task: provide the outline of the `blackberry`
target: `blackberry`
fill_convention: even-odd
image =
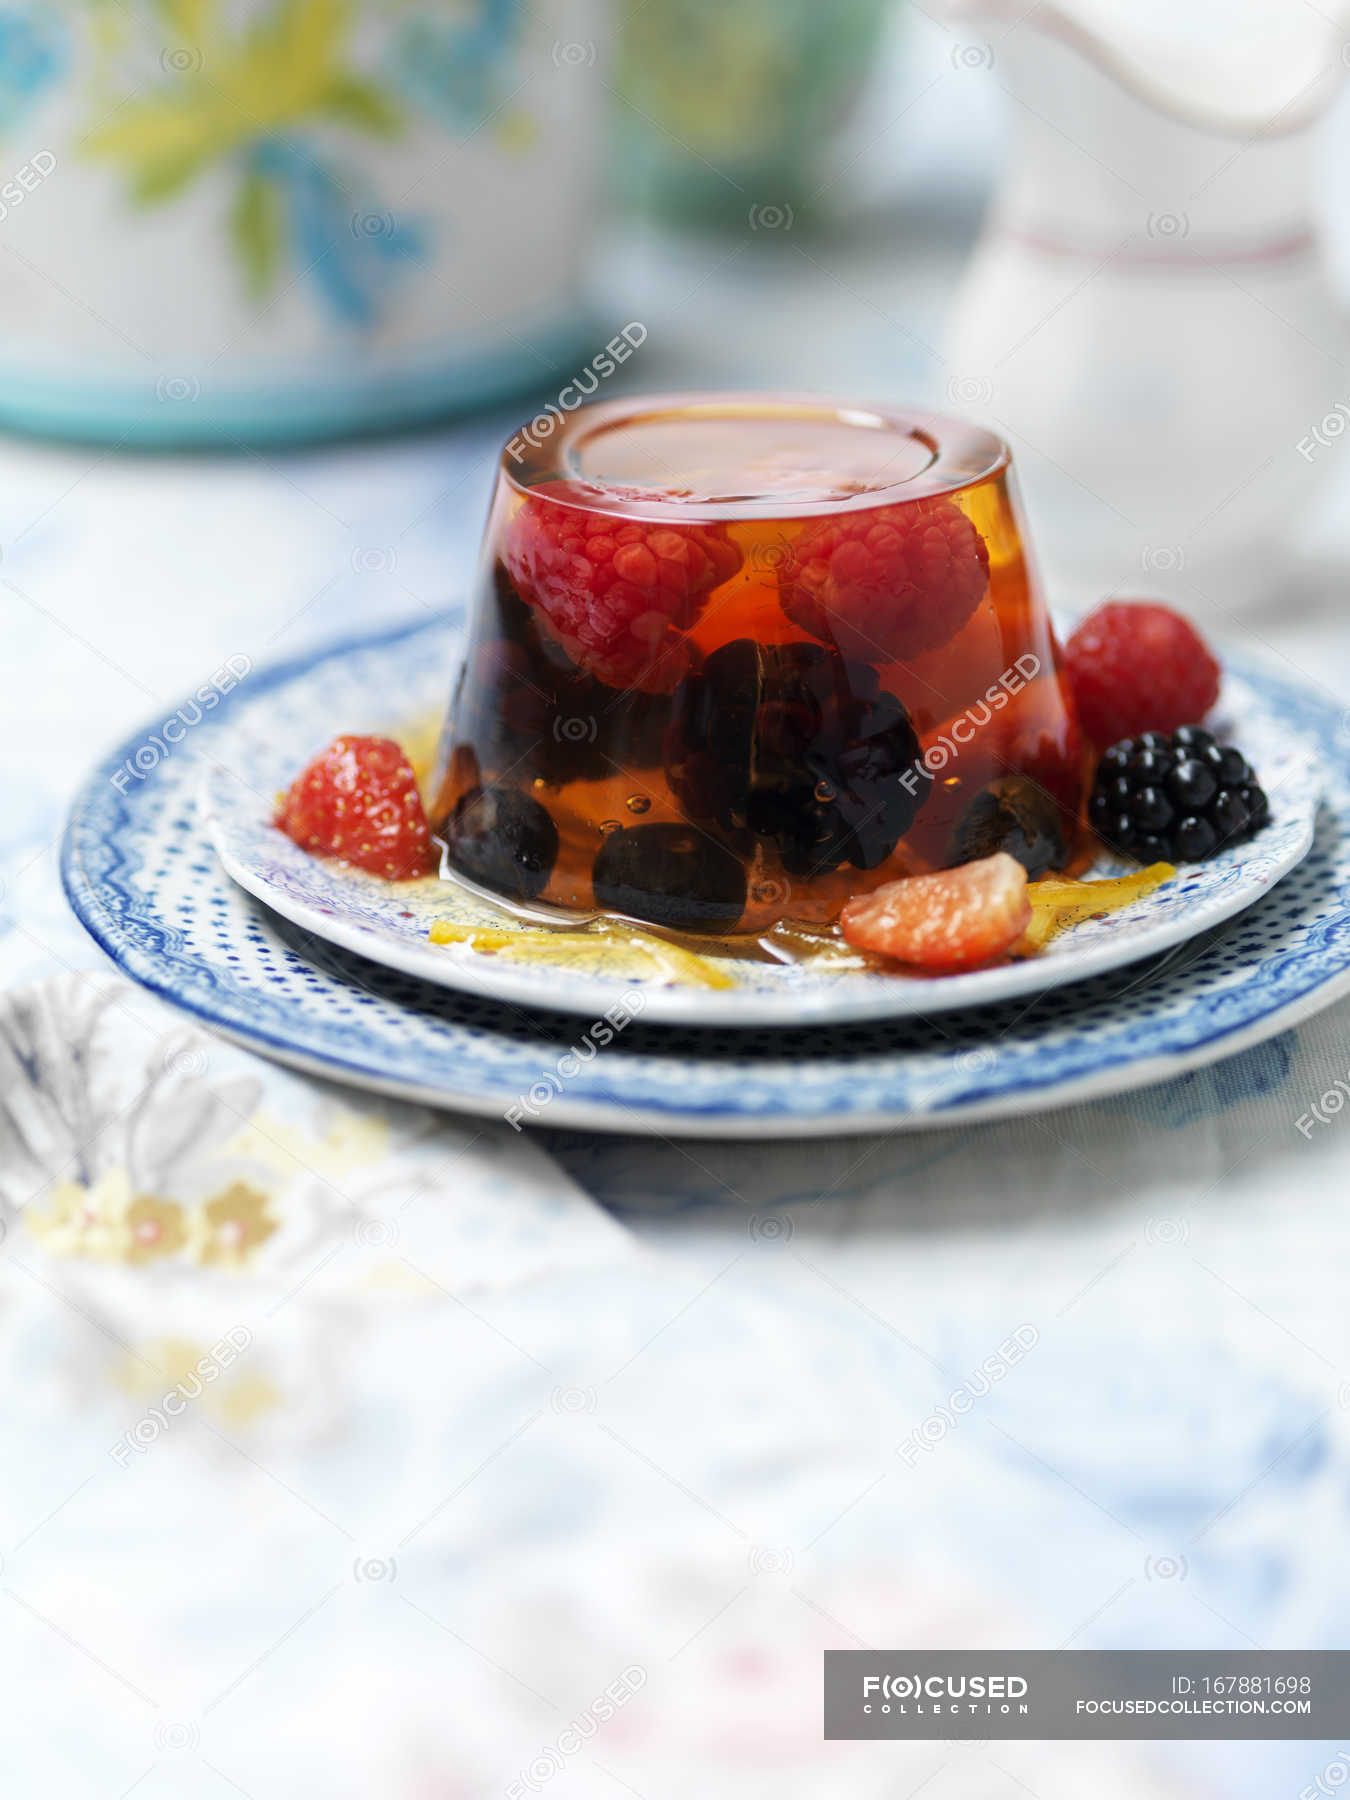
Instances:
[[[559,850],[559,837],[554,821],[543,805],[524,792],[506,785],[476,786],[461,795],[442,828],[451,865],[491,890],[519,900],[534,900],[546,887]]]
[[[762,645],[743,637],[720,647],[682,681],[673,698],[666,740],[666,774],[690,819],[714,823],[733,838],[771,841],[789,875],[814,875],[848,864],[868,870],[885,861],[912,823],[932,786],[908,713],[866,664],[847,662],[836,650],[815,644]]]
[[[1110,849],[1142,860],[1201,861],[1261,830],[1269,820],[1269,802],[1249,764],[1235,746],[1220,744],[1212,734],[1199,725],[1188,725],[1169,736],[1152,732],[1114,744],[1101,758],[1088,811],[1093,828]]]
[[[732,851],[691,824],[656,823],[617,830],[607,835],[592,864],[595,899],[601,907],[660,925],[697,932],[726,931],[735,926],[745,906],[747,888],[745,870]]]

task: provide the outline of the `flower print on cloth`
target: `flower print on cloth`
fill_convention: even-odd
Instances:
[[[52,1232],[146,1227],[153,1217],[144,1209],[128,1218],[133,1195],[180,1199],[200,1182],[196,1172],[211,1160],[256,1108],[263,1092],[258,1079],[233,1074],[210,1084],[202,1078],[209,1062],[201,1039],[179,1027],[138,1032],[130,1015],[120,1014],[125,990],[103,979],[74,976],[6,997],[0,1008],[0,1217],[13,1215],[30,1203],[39,1208]],[[119,1022],[128,1035],[118,1043]]]
[[[161,77],[142,86],[136,45],[119,47],[101,85],[108,90],[104,117],[83,140],[85,154],[120,167],[136,207],[162,206],[210,170],[225,166],[235,179],[226,228],[248,290],[259,301],[277,292],[284,274],[304,276],[331,317],[357,327],[372,326],[380,316],[386,289],[400,267],[424,256],[423,230],[394,216],[349,170],[343,140],[395,138],[403,128],[402,111],[380,84],[363,76],[349,60],[354,10],[342,0],[277,0],[239,34],[229,32],[220,0],[167,0],[163,13],[175,42],[159,55]]]
[[[175,1015],[115,977],[68,975],[0,998],[0,1359],[16,1369],[37,1358],[74,1417],[95,1424],[123,1470],[189,1452],[222,1468],[241,1450],[270,1462],[341,1429],[360,1401],[364,1361],[384,1338],[417,1340],[410,1365],[436,1367],[447,1319],[470,1321],[479,1353],[534,1370],[531,1355],[481,1321],[508,1296],[570,1270],[627,1266],[639,1255],[627,1233],[565,1179],[538,1147],[499,1124],[459,1122],[419,1108],[360,1097],[292,1074],[184,1027]],[[33,1393],[34,1429],[51,1396]]]
[[[245,1182],[233,1182],[225,1190],[198,1209],[194,1216],[197,1226],[195,1247],[197,1258],[204,1264],[239,1266],[247,1259],[251,1251],[267,1241],[277,1229],[277,1220],[268,1212],[268,1196]]]
[[[250,1425],[280,1405],[283,1396],[265,1372],[249,1367],[246,1354],[222,1369],[216,1347],[203,1341],[173,1336],[147,1342],[142,1355],[125,1355],[113,1370],[115,1386],[134,1398],[152,1402],[162,1397],[166,1389],[177,1391],[187,1403],[200,1402],[207,1414],[226,1426],[238,1428]]]
[[[0,132],[8,132],[24,122],[39,99],[52,87],[64,70],[68,58],[64,24],[54,9],[34,7],[0,7]]]
[[[203,1265],[238,1268],[277,1230],[278,1220],[268,1212],[268,1195],[242,1181],[232,1182],[213,1198],[191,1208],[147,1194],[133,1193],[125,1167],[108,1170],[90,1186],[70,1181],[55,1187],[46,1206],[34,1204],[23,1211],[23,1224],[49,1254],[84,1257],[141,1266],[163,1257],[184,1256]]]
[[[555,1263],[631,1254],[627,1234],[565,1181],[539,1148],[502,1127],[462,1124],[420,1108],[375,1102],[291,1075],[193,1031],[114,977],[70,975],[0,998],[0,1237],[77,1266],[113,1265],[135,1276],[135,1292],[179,1284],[275,1285],[284,1293],[302,1279],[308,1296],[420,1296],[511,1286]]]
[[[181,1206],[149,1195],[133,1195],[125,1168],[110,1169],[89,1187],[75,1181],[58,1184],[45,1207],[30,1207],[23,1216],[29,1233],[51,1254],[82,1256],[139,1265],[181,1250],[188,1240]]]

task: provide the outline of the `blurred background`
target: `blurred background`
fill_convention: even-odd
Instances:
[[[768,386],[911,404],[981,418],[1012,442],[1034,551],[1060,615],[1108,595],[1171,595],[1222,643],[1250,642],[1345,697],[1350,476],[1348,23],[1333,0],[833,0],[0,0],[0,642],[7,679],[0,753],[0,987],[89,966],[92,951],[61,900],[55,856],[65,805],[95,756],[235,657],[255,666],[445,605],[466,591],[502,441],[569,408],[607,344],[627,346],[600,391]],[[106,1393],[52,1322],[51,1294],[14,1282],[5,1524],[16,1593],[5,1686],[29,1715],[20,1792],[143,1797],[324,1792],[434,1799],[540,1790],[536,1758],[647,1637],[663,1696],[599,1772],[570,1756],[550,1795],[831,1794],[963,1796],[1289,1796],[1345,1777],[1317,1746],[1002,1746],[863,1750],[826,1766],[813,1713],[820,1648],[847,1641],[1058,1643],[1344,1643],[1348,1602],[1330,1546],[1343,1529],[1346,1448],[1313,1434],[1344,1308],[1335,1255],[1292,1270],[1276,1116],[1243,1119],[1252,1188],[1231,1274],[1299,1333],[1202,1280],[1128,1214],[1147,1138],[1149,1205],[1169,1227],[1195,1192],[1221,1214],[1224,1077],[1192,1077],[1163,1133],[1116,1105],[1049,1147],[1025,1121],[1009,1126],[1030,1199],[1012,1201],[970,1140],[887,1149],[859,1176],[847,1145],[803,1152],[803,1192],[839,1194],[797,1248],[837,1251],[859,1307],[843,1310],[793,1263],[715,1288],[745,1246],[683,1164],[659,1193],[633,1180],[625,1144],[557,1146],[594,1207],[550,1165],[513,1193],[532,1250],[496,1257],[492,1184],[483,1198],[482,1320],[455,1310],[432,1359],[406,1312],[376,1329],[323,1294],[321,1330],[280,1327],[303,1417],[260,1415],[245,1470],[221,1448],[157,1450],[154,1507],[129,1483],[104,1501]],[[935,1482],[869,1501],[888,1405],[922,1419],[933,1374],[909,1375],[884,1312],[927,1314],[947,1364],[978,1367],[995,1319],[1059,1318],[1091,1291],[1008,1415],[1065,1473],[962,1439]],[[706,1293],[616,1403],[624,1434],[663,1418],[673,1465],[757,1508],[753,1541],[599,1435],[584,1453],[571,1433],[599,1371],[623,1367]],[[1304,1229],[1342,1245],[1338,1185],[1305,1162]],[[202,1284],[179,1295],[183,1333],[231,1326],[240,1304]],[[248,1677],[234,1742],[191,1710],[218,1675],[220,1704]],[[374,1612],[391,1569],[384,1505],[409,1528],[396,1604]],[[164,1698],[152,1732],[125,1692],[143,1666]],[[707,1151],[729,1188],[755,1192],[752,1156]],[[689,1396],[716,1394],[726,1438],[699,1432]],[[659,1260],[612,1224],[650,1209]],[[481,1466],[491,1477],[443,1517],[432,1506]],[[341,1463],[338,1416],[362,1431],[360,1468]],[[525,1450],[501,1460],[503,1434],[537,1405]],[[818,1558],[780,1546],[843,1520]],[[31,1616],[82,1619],[74,1650]],[[594,1363],[575,1367],[578,1318],[596,1335]],[[1255,1107],[1273,1079],[1261,1061],[1242,1078]],[[317,1497],[336,1492],[347,1511],[316,1526]],[[1186,1520],[1196,1581],[1175,1556]]]

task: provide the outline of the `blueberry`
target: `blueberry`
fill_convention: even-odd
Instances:
[[[622,829],[605,837],[593,864],[593,885],[598,906],[666,927],[699,932],[722,932],[736,926],[746,902],[746,876],[740,860],[729,848],[693,825],[657,823]]]
[[[1196,816],[1188,816],[1180,821],[1171,835],[1177,857],[1183,861],[1202,861],[1211,856],[1218,846],[1218,839],[1213,827],[1206,819]]]
[[[1218,790],[1218,782],[1212,769],[1190,757],[1185,757],[1175,765],[1166,781],[1166,788],[1169,796],[1181,811],[1188,813],[1200,811],[1208,805]]]
[[[559,851],[557,827],[545,807],[529,795],[513,787],[499,784],[472,788],[460,796],[443,828],[451,864],[471,879],[496,892],[519,900],[534,900],[546,887]]]
[[[1032,880],[1067,861],[1070,839],[1069,823],[1057,802],[1035,783],[1020,775],[1003,778],[977,794],[954,832],[950,852],[951,863],[963,863],[1004,851],[1023,864]],[[1099,815],[1106,821],[1111,813],[1104,795]]]

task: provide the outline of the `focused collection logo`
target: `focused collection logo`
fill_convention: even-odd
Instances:
[[[1029,1685],[1025,1677],[1013,1674],[973,1674],[901,1673],[882,1676],[870,1675],[862,1677],[863,1713],[936,1714],[940,1713],[1027,1714]]]

